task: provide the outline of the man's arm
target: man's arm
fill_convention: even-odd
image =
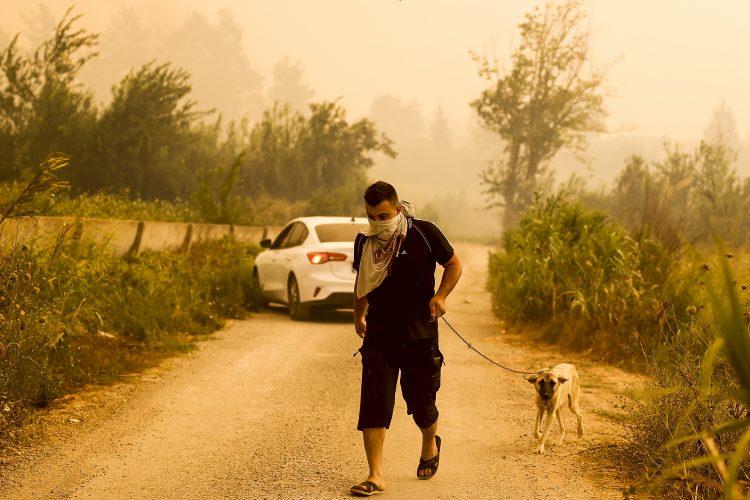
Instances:
[[[445,300],[454,288],[458,281],[462,273],[462,264],[455,252],[452,257],[443,265],[444,270],[438,290],[431,300],[429,305],[432,319],[434,320],[444,315],[446,311],[445,304]]]
[[[366,296],[361,298],[357,298],[357,281],[359,277],[359,266],[361,258],[362,244],[363,235],[359,234],[355,237],[354,248],[353,269],[357,271],[354,287],[354,302],[353,306],[354,310],[354,321],[355,331],[360,338],[364,338],[366,327],[366,322],[365,317],[368,307],[368,302]]]
[[[365,315],[368,308],[368,304],[367,297],[358,298],[355,290],[354,299],[354,324],[356,333],[360,338],[364,338],[366,327]]]

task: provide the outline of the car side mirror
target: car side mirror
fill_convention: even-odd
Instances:
[[[272,243],[271,239],[266,238],[268,239],[264,239],[260,242],[260,246],[263,248],[270,248]]]

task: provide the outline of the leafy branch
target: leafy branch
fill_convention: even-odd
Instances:
[[[32,206],[32,202],[41,196],[53,193],[59,189],[67,187],[68,183],[58,178],[58,173],[69,165],[69,157],[60,153],[53,153],[44,160],[30,179],[15,197],[6,205],[0,208],[0,225],[7,219],[23,217],[35,214],[36,210]]]

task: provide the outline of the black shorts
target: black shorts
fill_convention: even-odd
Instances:
[[[393,413],[397,380],[400,370],[401,374],[400,382],[402,394],[407,405],[407,413],[412,415],[417,425],[422,428],[430,427],[437,419],[436,394],[440,387],[440,375],[444,357],[438,347],[438,338],[408,340],[406,333],[395,328],[382,331],[372,331],[368,328],[361,351],[362,357],[362,375],[359,419],[357,429],[389,427]]]

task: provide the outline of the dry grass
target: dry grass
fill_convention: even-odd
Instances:
[[[219,329],[226,317],[242,317],[253,304],[254,298],[250,277],[255,249],[228,239],[198,244],[186,253],[155,252],[128,259],[117,258],[96,245],[73,240],[67,235],[55,249],[45,251],[25,246],[0,257],[0,410],[0,427],[12,422],[30,405],[44,406],[52,399],[80,384],[106,379],[132,366],[137,352],[151,349],[162,350],[182,347],[171,338],[182,333],[203,334]]]
[[[727,284],[732,289],[717,302],[724,305],[732,293],[737,293],[739,314],[750,320],[750,252],[724,252],[714,257],[714,250],[702,250],[688,245],[668,252],[662,244],[643,235],[633,236],[605,215],[558,197],[537,203],[521,220],[517,229],[506,232],[502,249],[491,257],[489,284],[496,314],[520,324],[534,324],[547,340],[590,352],[598,357],[648,374],[650,383],[631,400],[626,423],[630,444],[616,452],[616,460],[633,483],[633,490],[678,498],[713,497],[721,494],[735,470],[739,484],[750,479],[743,464],[732,466],[729,457],[742,436],[738,428],[719,433],[709,432],[726,421],[747,419],[747,406],[737,396],[741,384],[728,352],[719,345],[726,331],[709,290],[724,290],[724,276],[719,270],[726,264],[737,278]],[[676,438],[688,435],[694,438],[675,442]]]

